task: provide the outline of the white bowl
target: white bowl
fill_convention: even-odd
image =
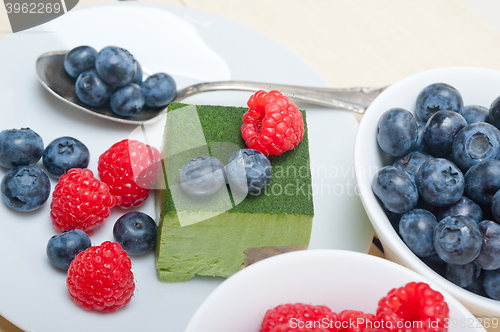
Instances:
[[[484,317],[500,317],[500,302],[476,295],[461,288],[446,280],[424,264],[420,259],[409,250],[393,228],[371,188],[372,179],[379,168],[387,165],[386,157],[377,144],[376,140],[377,124],[380,117],[385,111],[393,107],[401,107],[413,112],[418,93],[427,85],[439,82],[448,83],[455,87],[462,95],[465,105],[476,104],[489,108],[494,99],[500,95],[500,72],[488,69],[460,67],[431,70],[414,75],[400,81],[386,89],[370,106],[363,117],[358,130],[355,143],[354,158],[355,173],[362,201],[366,211],[384,248],[385,254],[388,259],[405,266],[428,278],[451,294],[469,309],[474,314]]]
[[[267,310],[281,304],[301,302],[318,305],[328,305],[335,313],[347,309],[359,310],[375,314],[378,302],[391,289],[402,286],[411,281],[427,282],[432,288],[442,293],[450,309],[450,317],[449,332],[483,332],[485,331],[474,319],[471,313],[461,304],[434,283],[407,268],[377,257],[348,251],[332,250],[307,250],[278,255],[256,263],[235,274],[222,283],[203,303],[192,318],[185,332],[258,332],[264,316]]]

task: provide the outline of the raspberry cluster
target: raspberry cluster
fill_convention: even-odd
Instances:
[[[447,330],[445,322],[449,315],[449,308],[442,295],[425,283],[410,282],[404,286],[390,290],[387,295],[379,301],[376,315],[354,310],[344,310],[337,314],[327,307],[300,303],[279,305],[267,311],[261,325],[260,332],[370,332],[443,332]]]

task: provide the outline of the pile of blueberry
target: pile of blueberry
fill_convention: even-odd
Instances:
[[[377,141],[380,148],[395,159],[394,163],[379,170],[372,183],[372,189],[387,211],[390,222],[409,249],[431,268],[453,283],[479,295],[500,300],[500,217],[500,126],[500,97],[493,101],[489,109],[478,105],[465,106],[461,94],[452,85],[437,83],[426,87],[418,94],[415,109],[415,116],[407,110],[400,108],[389,109],[381,117],[378,124]]]
[[[181,188],[185,194],[193,198],[202,197],[206,197],[216,193],[224,185],[228,183],[231,189],[240,194],[247,195],[245,194],[257,195],[261,194],[265,187],[270,182],[272,175],[272,167],[270,161],[262,152],[252,149],[242,149],[234,153],[230,158],[226,167],[221,161],[214,157],[202,156],[194,158],[182,166],[179,172],[179,183]]]
[[[72,168],[85,168],[89,165],[90,156],[88,148],[80,141],[72,137],[61,137],[56,139],[44,148],[44,144],[40,135],[28,128],[16,129],[0,131],[0,166],[9,169],[1,181],[1,191],[2,199],[9,208],[19,212],[29,212],[37,209],[44,205],[50,195],[51,187],[50,181],[46,173],[56,179]],[[142,212],[130,212],[125,214],[116,221],[113,230],[113,237],[129,255],[141,255],[152,249],[156,243],[157,233],[157,226],[152,218]],[[67,269],[71,261],[79,252],[83,251],[91,246],[91,241],[88,235],[80,230],[73,229],[54,236],[49,241],[47,247],[47,255],[52,264],[60,268]],[[45,171],[35,165],[41,158]]]
[[[172,77],[165,73],[156,73],[143,81],[143,72],[141,66],[131,53],[124,49],[114,46],[107,46],[99,52],[89,46],[80,46],[73,49],[66,54],[64,61],[64,69],[69,76],[76,78],[75,91],[81,102],[89,106],[98,107],[109,101],[112,111],[116,114],[123,117],[132,117],[138,114],[145,106],[153,108],[163,107],[169,104],[174,98],[176,94],[176,84]]]
[[[9,208],[21,212],[29,212],[40,208],[47,200],[50,194],[51,187],[49,179],[45,172],[34,165],[41,159],[47,173],[55,178],[59,178],[63,173],[72,168],[84,168],[88,166],[89,160],[89,152],[86,146],[77,139],[70,137],[60,137],[53,141],[44,149],[43,139],[35,132],[28,128],[15,129],[0,131],[0,166],[10,169],[3,178],[1,184],[2,199]]]

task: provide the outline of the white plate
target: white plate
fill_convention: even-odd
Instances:
[[[154,72],[163,71],[173,74],[180,88],[198,81],[234,79],[316,86],[329,86],[323,78],[294,54],[262,34],[218,16],[182,7],[139,3],[115,3],[76,9],[55,20],[25,32],[7,35],[0,40],[0,95],[1,129],[29,127],[41,135],[45,144],[62,135],[74,136],[84,142],[92,153],[89,167],[96,175],[98,156],[114,143],[129,136],[135,127],[103,120],[72,108],[45,91],[36,78],[34,65],[37,56],[48,51],[70,49],[79,45],[90,45],[98,49],[108,45],[116,45],[129,49],[143,65]],[[125,309],[110,315],[86,312],[75,305],[69,297],[65,283],[65,273],[52,267],[45,255],[46,243],[56,231],[51,225],[48,202],[41,210],[25,214],[13,212],[0,202],[0,314],[24,330],[39,332],[86,331],[182,331],[199,305],[224,279],[199,277],[183,283],[169,284],[157,281],[153,254],[132,258],[137,288],[131,303]],[[308,110],[313,178],[315,187],[315,214],[311,248],[336,248],[364,252],[368,251],[374,232],[355,193],[352,154],[357,122],[350,112],[300,105]],[[242,92],[214,92],[193,97],[186,102],[195,103],[244,106],[250,94]],[[107,221],[91,238],[96,245],[112,238],[112,225],[123,212],[116,207]],[[154,204],[152,196],[139,210],[154,215]],[[1,168],[0,176],[7,171]]]
[[[351,252],[335,250],[311,250],[302,252],[296,252],[273,257],[255,264],[228,279],[207,298],[190,321],[186,332],[234,332],[253,332],[258,331],[267,310],[281,304],[298,302],[319,305],[325,305],[337,313],[343,310],[358,310],[375,314],[379,300],[394,288],[403,286],[409,282],[424,282],[443,294],[450,310],[448,326],[450,332],[485,332],[473,315],[455,299],[427,279],[408,269],[386,260],[377,257]]]

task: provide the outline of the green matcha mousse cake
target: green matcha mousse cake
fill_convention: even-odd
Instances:
[[[285,252],[307,249],[310,238],[314,211],[313,206],[307,127],[304,111],[305,134],[302,142],[294,149],[277,156],[269,156],[272,167],[272,180],[258,196],[249,194],[245,197],[232,193],[228,185],[222,187],[215,195],[201,199],[194,199],[186,195],[180,187],[178,177],[180,168],[188,161],[199,156],[212,156],[226,164],[233,153],[246,147],[241,136],[242,115],[249,109],[243,107],[205,106],[172,103],[168,108],[162,155],[165,189],[157,192],[157,206],[159,222],[159,236],[156,248],[156,264],[159,280],[167,282],[176,282],[189,280],[196,275],[229,277],[240,269],[262,259]]]

